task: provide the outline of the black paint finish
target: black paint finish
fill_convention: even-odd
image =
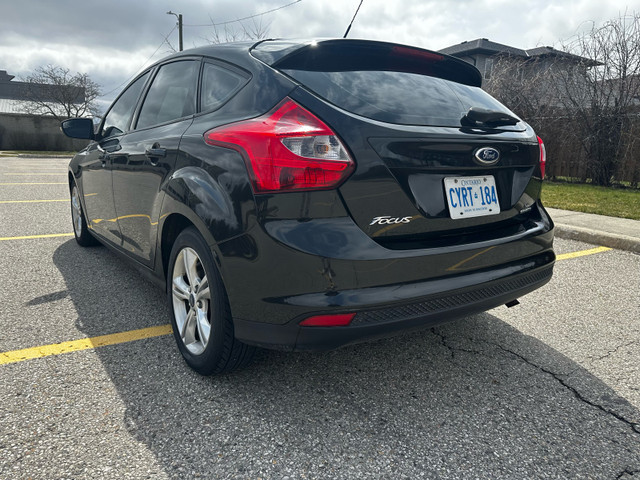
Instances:
[[[312,349],[333,347],[406,329],[422,327],[506,303],[548,282],[555,258],[552,248],[553,224],[540,203],[539,152],[535,133],[523,122],[503,128],[442,127],[425,125],[400,125],[371,120],[335,107],[264,61],[295,67],[310,49],[309,43],[260,41],[252,56],[252,43],[204,47],[177,54],[149,68],[149,78],[139,97],[131,102],[127,131],[103,138],[99,136],[70,162],[70,172],[80,189],[92,234],[160,282],[164,282],[171,245],[183,227],[195,226],[211,248],[228,295],[238,338],[248,343],[283,349]],[[325,122],[344,144],[357,168],[337,190],[254,195],[243,155],[234,149],[207,145],[202,136],[215,127],[262,116],[287,96]],[[213,111],[200,112],[142,129],[135,129],[137,116],[159,66],[182,58],[226,68],[247,82]],[[444,194],[444,177],[493,175],[502,212],[497,216],[451,220]],[[310,315],[333,313],[357,313],[353,326],[328,328],[301,327],[297,324]],[[475,85],[475,73],[456,61],[446,61],[446,77],[454,80],[458,74],[470,85]],[[498,164],[485,167],[474,162],[474,152],[486,146],[500,151]],[[344,55],[367,48],[367,42],[344,40],[326,44],[332,49],[339,45]],[[373,217],[411,218],[406,223],[372,224]],[[413,59],[410,68],[419,70]]]

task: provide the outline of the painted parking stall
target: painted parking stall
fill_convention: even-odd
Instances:
[[[0,203],[0,251],[3,300],[0,310],[0,358],[5,359],[0,368],[0,478],[315,478],[522,478],[633,478],[628,472],[640,471],[638,339],[640,312],[629,287],[640,284],[640,256],[568,240],[556,240],[557,263],[552,283],[525,297],[515,308],[502,307],[436,328],[320,354],[262,352],[250,368],[232,375],[203,379],[181,362],[168,329],[165,295],[103,247],[79,249],[71,233],[70,208],[66,202],[26,202],[62,199],[69,194],[66,185],[0,186],[0,200],[13,203]],[[29,169],[37,160],[11,159],[11,166]],[[65,181],[64,159],[51,162],[62,170],[59,181]],[[0,159],[0,172],[7,171],[8,160]]]

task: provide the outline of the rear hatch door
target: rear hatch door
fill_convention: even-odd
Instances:
[[[480,89],[481,77],[476,68],[456,58],[415,48],[385,43],[348,40],[334,40],[312,44],[278,55],[274,45],[262,58],[302,86],[290,95],[325,121],[345,143],[357,165],[356,171],[339,189],[346,207],[359,227],[378,242],[392,248],[411,248],[476,242],[526,229],[535,203],[539,195],[539,183],[531,180],[538,170],[539,147],[532,129],[496,100]]]

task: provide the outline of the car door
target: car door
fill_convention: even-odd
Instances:
[[[80,180],[88,226],[93,232],[114,244],[120,245],[122,239],[118,224],[114,201],[112,177],[112,164],[121,154],[122,148],[121,143],[130,124],[141,93],[149,74],[145,73],[129,86],[112,105],[100,127],[98,134],[98,140],[88,148],[84,159],[80,163]]]
[[[123,247],[127,252],[146,266],[153,267],[159,213],[161,208],[163,195],[161,186],[175,166],[181,137],[192,122],[196,109],[197,84],[201,64],[200,59],[191,58],[161,65],[153,78],[134,122],[135,127],[122,138],[120,155],[114,157],[112,164],[114,200]]]

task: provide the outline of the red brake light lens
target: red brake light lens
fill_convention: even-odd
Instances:
[[[348,326],[355,316],[355,313],[350,313],[348,314],[334,314],[313,316],[306,319],[302,321],[299,325],[304,326],[333,327],[336,326]]]
[[[340,140],[328,126],[314,115],[289,98],[286,98],[268,113],[260,117],[215,128],[203,134],[206,144],[232,148],[243,154],[251,179],[254,193],[273,193],[291,191],[332,189],[340,185],[354,169],[354,164]]]
[[[421,60],[430,61],[441,61],[445,59],[443,55],[414,48],[402,46],[394,46],[391,51],[395,54],[407,57],[413,57]]]
[[[544,145],[543,140],[538,136],[537,135],[537,139],[539,146],[540,152],[540,156],[539,161],[540,165],[541,179],[544,179],[545,175],[546,163],[546,149]]]

